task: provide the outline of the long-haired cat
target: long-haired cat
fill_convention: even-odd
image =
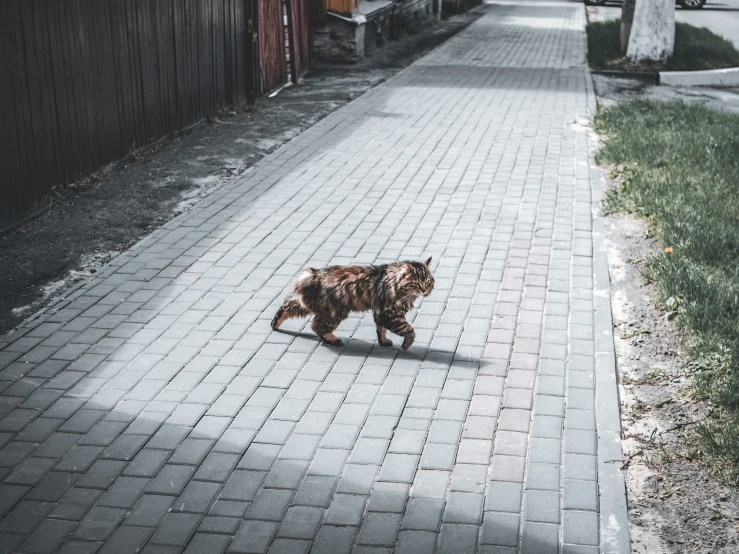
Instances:
[[[430,258],[423,263],[406,261],[377,266],[334,266],[321,270],[310,268],[301,274],[294,287],[294,293],[288,297],[276,313],[271,324],[276,331],[285,320],[316,314],[311,327],[324,341],[333,346],[343,346],[343,342],[332,333],[351,312],[373,311],[378,340],[382,346],[391,346],[393,342],[385,336],[388,330],[404,338],[402,348],[406,350],[413,344],[415,337],[414,329],[406,319],[406,313],[411,310],[416,297],[428,296],[434,287],[434,279],[429,268],[431,262]]]

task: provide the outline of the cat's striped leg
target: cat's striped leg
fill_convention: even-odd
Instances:
[[[326,342],[332,346],[341,347],[344,345],[343,341],[334,335],[333,332],[339,325],[340,321],[335,321],[332,319],[321,314],[316,314],[316,316],[312,323],[312,329]]]
[[[393,345],[392,340],[388,339],[386,335],[387,333],[387,328],[382,325],[381,313],[373,312],[374,320],[376,324],[376,329],[377,333],[378,341],[381,346],[388,347]]]
[[[408,350],[415,340],[415,333],[413,328],[409,322],[406,319],[403,313],[386,312],[379,315],[379,319],[383,326],[395,334],[404,337],[404,340],[401,347],[405,350]]]

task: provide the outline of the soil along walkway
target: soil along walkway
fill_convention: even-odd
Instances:
[[[589,162],[589,137],[576,122],[592,113],[594,98],[585,59],[584,7],[576,2],[521,1],[499,5],[460,34],[394,78],[331,115],[258,163],[253,171],[166,225],[100,272],[96,278],[4,342],[1,357],[0,545],[18,552],[52,552],[61,544],[70,552],[164,547],[191,552],[362,552],[367,551],[470,552],[628,552],[607,272],[599,221],[590,214],[600,195]],[[344,349],[320,346],[304,321],[294,321],[273,333],[268,323],[296,275],[306,266],[382,262],[433,256],[436,288],[411,316],[418,337],[409,352],[376,346],[372,316],[355,315],[338,328]]]

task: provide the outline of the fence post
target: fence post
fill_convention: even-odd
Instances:
[[[294,14],[294,8],[292,4],[292,0],[284,0],[286,8],[288,31],[288,44],[290,60],[290,70],[291,80],[294,85],[298,83],[297,65],[295,44],[296,40]]]
[[[260,89],[259,74],[259,36],[258,7],[257,0],[244,0],[246,7],[246,35],[245,40],[247,71],[247,100],[250,105],[254,105],[259,94]]]

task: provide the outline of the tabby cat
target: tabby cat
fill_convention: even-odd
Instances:
[[[351,312],[373,311],[378,340],[382,346],[390,346],[394,343],[386,337],[387,329],[404,338],[402,347],[405,351],[413,344],[415,337],[414,329],[404,316],[411,310],[416,297],[429,296],[434,286],[434,279],[429,268],[431,262],[430,258],[423,263],[404,261],[377,266],[334,266],[321,270],[310,268],[301,274],[294,287],[294,294],[287,298],[275,315],[271,324],[276,331],[285,320],[316,314],[311,327],[324,341],[333,346],[343,346],[343,342],[332,333]]]

